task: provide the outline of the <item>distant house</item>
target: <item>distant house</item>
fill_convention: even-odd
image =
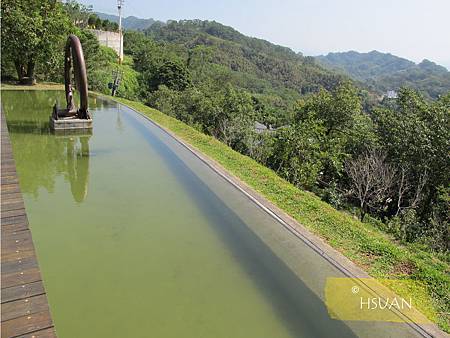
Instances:
[[[256,121],[254,125],[254,130],[258,133],[268,132],[272,132],[276,130],[277,129],[270,126],[268,128],[267,126],[257,121]]]
[[[388,92],[387,90],[386,97],[389,99],[397,99],[398,97],[398,93],[394,90],[389,90]]]

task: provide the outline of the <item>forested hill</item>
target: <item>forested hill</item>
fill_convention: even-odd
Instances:
[[[375,51],[364,53],[352,51],[340,53],[330,53],[325,56],[311,57],[296,53],[289,48],[276,45],[264,40],[246,36],[232,28],[213,21],[190,20],[170,21],[166,23],[152,19],[141,19],[130,15],[123,20],[123,25],[126,30],[138,30],[143,31],[157,41],[177,45],[192,52],[196,47],[204,46],[209,61],[221,69],[233,84],[256,93],[273,94],[281,95],[285,98],[315,92],[320,88],[333,89],[342,79],[350,77],[371,91],[382,94],[390,90],[397,90],[401,87],[410,87],[418,90],[430,98],[436,98],[450,91],[450,72],[445,68],[425,59],[419,65],[409,60],[386,53]],[[118,22],[118,16],[101,13],[96,13],[100,18]],[[218,75],[216,71],[210,72],[210,76]]]
[[[143,30],[148,28],[152,25],[157,21],[151,18],[147,19],[138,18],[134,16],[128,16],[122,20],[122,22],[124,29],[135,30]],[[95,12],[95,14],[99,17],[104,20],[109,20],[109,21],[118,23],[119,22],[119,18],[117,15],[113,15],[99,12]]]
[[[191,53],[202,47],[209,60],[201,60],[211,62],[219,68],[210,73],[211,77],[219,74],[218,70],[227,73],[232,83],[251,92],[264,93],[287,91],[303,94],[316,91],[322,87],[329,89],[333,88],[345,77],[318,65],[312,57],[304,57],[300,53],[296,53],[289,48],[276,45],[264,40],[245,36],[232,28],[213,21],[189,20],[170,21],[166,24],[156,23],[144,32],[156,41],[180,45]]]
[[[406,59],[395,56],[391,54],[374,51],[367,53],[360,53],[353,51],[339,53],[330,53],[325,56],[320,56],[316,58],[320,63],[332,69],[340,70],[357,80],[366,82],[374,90],[382,92],[389,90],[397,90],[402,86],[406,86],[414,88],[421,91],[429,97],[435,98],[446,93],[450,90],[450,72],[445,68],[425,59],[421,63],[417,64]]]

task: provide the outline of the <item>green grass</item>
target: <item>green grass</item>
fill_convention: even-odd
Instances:
[[[415,246],[403,246],[374,225],[361,222],[350,214],[335,209],[312,193],[301,190],[278,176],[274,171],[235,151],[212,137],[206,135],[183,123],[143,104],[121,98],[112,98],[115,100],[139,111],[212,159],[294,218],[313,233],[322,238],[329,244],[366,271],[374,278],[388,278],[411,279],[415,281],[416,288],[412,297],[417,308],[444,330],[450,333],[450,322],[448,313],[450,312],[450,268],[448,263],[438,258],[438,256],[421,250]],[[393,290],[405,298],[410,296],[408,289],[400,288]]]
[[[34,85],[18,85],[12,82],[2,82],[1,85],[1,89],[4,90],[64,90],[64,84],[60,84],[51,82],[48,82],[38,83]]]

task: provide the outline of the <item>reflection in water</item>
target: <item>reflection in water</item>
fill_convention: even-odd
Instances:
[[[43,188],[52,193],[54,192],[57,178],[62,176],[70,185],[74,200],[79,203],[83,202],[87,196],[89,171],[89,141],[91,136],[82,134],[72,135],[54,135],[50,129],[48,120],[51,112],[49,108],[51,99],[47,95],[36,91],[21,96],[20,100],[8,100],[2,103],[7,119],[7,124],[13,146],[21,151],[14,151],[14,155],[22,192],[31,194],[37,198],[39,194],[39,189]],[[57,99],[63,99],[64,92],[56,93]],[[103,104],[103,100],[98,100],[92,105]],[[12,112],[20,112],[13,115]]]
[[[119,133],[123,133],[124,129],[124,125],[122,121],[121,115],[120,106],[118,106],[117,111],[116,124],[116,128]]]
[[[82,136],[80,137],[69,137],[66,144],[67,154],[67,172],[70,183],[72,194],[76,202],[80,203],[84,201],[87,195],[88,188],[89,166],[89,140],[90,136]]]

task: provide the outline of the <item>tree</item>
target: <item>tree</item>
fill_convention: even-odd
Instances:
[[[143,74],[147,87],[149,91],[156,91],[160,85],[164,85],[170,89],[179,90],[177,91],[183,90],[190,86],[192,81],[191,76],[189,71],[184,65],[179,62],[175,60],[168,60],[154,70],[149,70]]]
[[[2,50],[2,57],[12,61],[14,63],[19,81],[23,83],[33,83],[35,78],[35,69],[37,64],[40,64],[44,69],[52,67],[63,59],[63,46],[69,32],[73,31],[74,28],[61,3],[55,0],[46,1],[34,0],[5,0],[1,2],[2,14],[2,23],[1,28],[2,42],[1,46]]]
[[[297,120],[302,120],[304,115],[305,116],[312,113],[318,118],[322,120],[325,128],[326,128],[326,134],[330,135],[337,132],[342,133],[346,133],[348,129],[351,129],[354,123],[355,116],[361,113],[362,108],[357,89],[349,83],[345,82],[332,91],[321,90],[318,94],[311,97],[299,111],[297,116]]]
[[[275,134],[273,143],[273,151],[268,161],[270,167],[283,177],[292,183],[303,188],[310,189],[314,187],[323,168],[323,158],[324,154],[321,150],[321,144],[323,140],[324,128],[321,122],[310,116],[310,118],[292,126],[280,128]]]
[[[401,171],[396,190],[396,204],[390,211],[391,215],[400,217],[402,224],[402,229],[415,229],[409,232],[405,238],[409,241],[418,240],[426,234],[434,234],[436,242],[441,242],[442,232],[447,226],[442,217],[438,217],[434,206],[438,203],[440,187],[449,187],[450,175],[448,169],[450,165],[450,114],[450,107],[448,96],[444,96],[436,101],[427,101],[422,95],[411,89],[402,88],[399,92],[397,101],[388,107],[374,110],[374,119],[382,151],[387,155],[387,160]]]
[[[322,186],[328,185],[339,179],[343,170],[343,164],[350,154],[349,152],[355,147],[363,147],[359,143],[364,139],[364,135],[358,135],[354,127],[358,124],[365,129],[367,120],[361,111],[361,101],[358,95],[358,90],[349,83],[343,83],[332,91],[328,91],[323,89],[318,93],[314,95],[310,95],[306,100],[300,101],[296,107],[295,123],[301,125],[306,122],[309,124],[313,120],[322,126],[321,130],[323,133],[320,138],[320,151],[322,155],[321,175],[320,180]]]
[[[442,250],[450,251],[450,188],[448,185],[447,187],[439,186],[436,201],[433,205],[430,220],[430,226],[428,230],[429,236],[427,236],[431,238],[431,247]]]
[[[96,15],[92,13],[92,6],[86,6],[81,4],[74,0],[64,2],[64,8],[66,12],[69,16],[73,24],[74,25],[80,28],[86,28],[92,15]]]
[[[450,106],[446,101],[445,97],[435,102],[428,102],[419,94],[413,90],[403,88],[400,93],[395,107],[386,109],[376,109],[375,114],[375,119],[380,141],[389,161],[406,171],[408,183],[411,187],[418,187],[426,172],[427,181],[423,189],[425,195],[422,200],[427,203],[436,197],[437,187],[449,185],[450,175],[447,169],[450,165],[450,156],[448,150],[450,146]],[[411,189],[411,194],[404,201],[410,204],[409,200],[415,198],[414,193],[417,189]],[[430,210],[422,210],[427,214]]]
[[[249,135],[252,131],[255,119],[255,113],[252,99],[249,93],[245,91],[236,89],[231,86],[226,86],[223,96],[221,97],[220,108],[214,117],[214,121],[211,126],[212,134],[221,141],[242,153],[246,153],[248,150]]]
[[[97,29],[101,29],[102,27],[103,20],[99,17],[97,15],[95,22],[95,28]]]
[[[205,70],[208,66],[208,64],[212,62],[214,50],[212,47],[208,47],[203,45],[196,45],[188,50],[187,67],[194,75],[195,83],[198,83],[205,80],[209,74],[205,74]]]
[[[96,28],[96,24],[98,17],[96,14],[90,14],[88,20],[88,26],[91,28]]]
[[[349,193],[359,200],[361,215],[361,221],[363,221],[365,216],[369,209],[377,211],[383,210],[392,200],[392,189],[395,183],[396,173],[395,169],[386,162],[386,156],[374,151],[370,151],[354,159],[349,160],[346,164],[345,169],[351,180],[351,189]]]
[[[176,117],[176,113],[181,113],[182,109],[180,109],[180,93],[174,90],[170,89],[164,85],[161,85],[158,90],[154,92],[149,95],[147,100],[147,104],[161,111],[170,116]]]

